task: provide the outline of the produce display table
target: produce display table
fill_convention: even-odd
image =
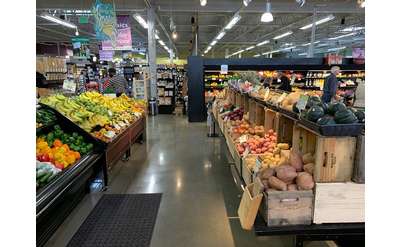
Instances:
[[[363,246],[362,242],[364,241],[365,231],[365,223],[347,223],[325,224],[314,224],[307,226],[292,226],[274,227],[270,227],[266,226],[263,218],[259,215],[257,215],[254,225],[254,232],[259,236],[291,235],[295,235],[295,247],[303,247],[303,241],[322,241],[326,240],[349,241],[356,241],[358,244],[353,246]]]

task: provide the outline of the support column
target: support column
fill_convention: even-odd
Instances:
[[[313,15],[313,20],[311,36],[311,41],[310,43],[307,57],[312,58],[310,57],[314,57],[314,44],[315,40],[316,24],[316,9],[314,6]]]
[[[152,98],[157,98],[157,75],[156,54],[156,49],[155,28],[155,13],[153,8],[147,8],[147,12],[148,34],[148,61],[149,65],[150,87],[150,93],[149,97]]]

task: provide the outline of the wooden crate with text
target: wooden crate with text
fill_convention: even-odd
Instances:
[[[266,108],[265,109],[264,117],[265,115],[264,125],[266,131],[267,131],[271,129],[278,133],[279,123],[279,113],[273,110]]]

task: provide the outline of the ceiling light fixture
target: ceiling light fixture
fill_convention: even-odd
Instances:
[[[76,30],[77,26],[76,25],[72,23],[61,19],[55,16],[51,15],[47,13],[43,13],[42,15],[41,13],[41,17],[45,19],[56,23],[64,26],[70,28],[75,28]]]
[[[246,8],[252,0],[243,0],[243,4]]]
[[[219,40],[223,38],[223,36],[227,33],[223,31],[221,32],[217,35],[216,40]]]
[[[311,44],[311,42],[303,44],[300,46],[307,46]],[[314,44],[316,44],[320,43],[320,41],[315,41]]]
[[[285,33],[277,36],[272,39],[277,40],[290,35],[294,33],[291,31],[289,31]]]
[[[354,33],[350,33],[348,34],[342,35],[335,37],[329,38],[329,40],[333,40],[340,39],[342,38],[356,35],[358,33],[352,32]]]
[[[266,23],[274,21],[273,20],[273,16],[271,12],[271,4],[272,3],[268,2],[266,4],[266,11],[262,14],[261,18],[261,22],[266,22]]]
[[[146,29],[148,28],[148,24],[147,23],[139,14],[136,14],[132,16],[134,17],[134,18],[142,27]]]
[[[157,41],[159,42],[159,44],[163,46],[165,46],[165,44],[161,39]]]
[[[172,33],[172,37],[175,41],[177,39],[178,35],[176,31],[174,30]]]
[[[328,52],[332,51],[336,51],[346,49],[346,47],[345,46],[341,46],[343,47],[331,48],[327,50]]]
[[[315,25],[319,25],[334,19],[335,17],[334,15],[330,15],[326,17],[315,22]],[[300,28],[301,30],[305,30],[311,28],[313,24],[312,22],[311,24],[309,24]]]
[[[290,47],[283,48],[279,51],[283,51],[290,50],[296,48],[296,46],[292,46]]]
[[[301,53],[297,55],[302,56],[307,55],[307,53],[306,53]]]
[[[261,54],[258,54],[254,55],[254,57],[258,57],[262,55]]]
[[[266,44],[270,42],[269,40],[266,40],[261,42],[257,44],[255,45],[257,46],[261,46]]]
[[[210,43],[210,46],[214,46],[217,42],[218,41],[214,40]]]
[[[160,39],[157,33],[156,32],[155,37],[156,40]]]
[[[241,18],[242,17],[238,14],[235,14],[234,16],[226,26],[225,28],[226,30],[230,30]]]
[[[366,28],[364,27],[348,27],[339,31],[342,32],[353,32],[363,30]]]
[[[251,46],[245,49],[247,51],[252,49],[256,47],[254,46],[255,45]]]
[[[200,5],[202,6],[206,6],[207,4],[207,0],[200,0]]]

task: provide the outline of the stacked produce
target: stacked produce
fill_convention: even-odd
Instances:
[[[47,184],[55,178],[57,174],[61,173],[61,169],[57,168],[52,164],[48,162],[44,162],[36,161],[36,188],[38,188],[42,187]]]
[[[53,95],[42,99],[41,103],[48,105],[54,108],[86,131],[90,133],[97,138],[107,142],[111,141],[113,137],[139,118],[145,111],[145,101],[141,100],[135,100],[130,98],[125,95],[115,98],[104,96],[96,92],[87,92],[78,96],[72,97],[66,97],[62,95]]]
[[[56,121],[56,117],[54,114],[54,113],[47,109],[38,109],[36,112],[36,128],[39,128],[43,126],[48,126],[52,124]]]
[[[47,135],[39,136],[36,141],[36,156],[38,161],[45,162],[49,162],[55,165],[55,167],[61,170],[65,169],[79,160],[81,156],[90,152],[93,148],[93,144],[85,142],[83,137],[74,131],[72,134],[66,133],[57,125],[54,125],[54,130],[48,133]]]
[[[234,121],[240,120],[242,119],[244,114],[244,110],[241,108],[234,110],[230,112],[223,116],[225,118],[227,118],[227,120],[236,120]]]
[[[328,104],[321,102],[320,97],[310,97],[307,103],[307,106],[305,111],[301,113],[301,117],[317,124],[322,125],[348,124],[360,123],[364,123],[365,119],[365,115],[364,112],[351,108],[346,107],[346,105],[340,102],[332,103]]]
[[[264,167],[258,172],[257,177],[262,181],[265,190],[293,191],[294,190],[310,190],[314,188],[315,183],[313,179],[312,172],[314,159],[312,154],[306,154],[302,156],[297,152],[291,149],[289,159],[284,161],[283,163],[275,167]],[[307,161],[308,163],[304,165]]]
[[[259,132],[258,130],[256,135],[247,135],[247,140],[240,142],[236,144],[236,148],[242,157],[246,149],[248,149],[250,154],[267,154],[268,152],[272,153],[276,147],[276,143],[277,139],[276,134],[273,130],[269,130],[266,134],[261,128]]]

